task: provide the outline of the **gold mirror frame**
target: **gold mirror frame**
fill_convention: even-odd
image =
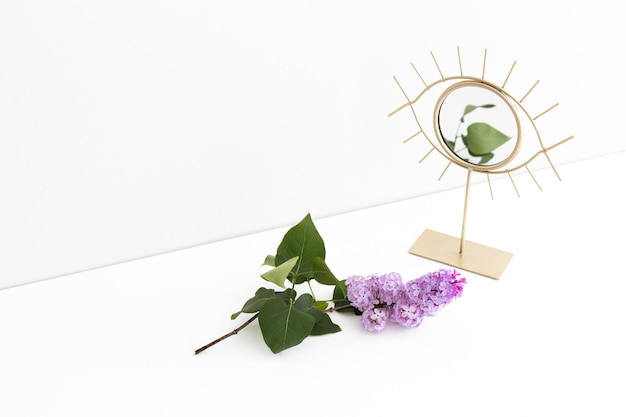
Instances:
[[[434,132],[442,148],[448,155],[448,160],[454,160],[457,164],[469,169],[487,172],[505,166],[515,158],[519,152],[522,140],[522,132],[521,123],[513,100],[505,91],[490,83],[470,77],[458,77],[462,80],[445,89],[438,99],[434,107],[433,120]],[[467,87],[475,87],[485,89],[499,98],[506,104],[514,119],[516,127],[515,145],[513,150],[508,156],[498,163],[481,165],[482,164],[474,164],[464,160],[445,144],[445,139],[441,133],[440,115],[442,106],[452,93]],[[446,80],[452,80],[456,78],[449,78]]]
[[[388,114],[389,118],[404,109],[409,108],[419,130],[403,141],[403,143],[421,135],[427,140],[431,147],[419,161],[420,164],[435,150],[449,161],[439,177],[440,181],[452,163],[467,170],[463,216],[460,238],[427,229],[423,232],[409,249],[409,253],[492,278],[499,279],[514,254],[466,240],[465,235],[467,212],[472,173],[486,174],[492,199],[493,193],[489,176],[504,174],[508,176],[518,196],[519,192],[510,173],[524,168],[541,192],[542,189],[527,165],[539,156],[545,156],[556,177],[561,180],[548,154],[551,150],[574,138],[570,136],[549,146],[545,145],[535,121],[557,107],[557,103],[533,117],[522,104],[539,83],[537,80],[519,100],[504,89],[517,63],[513,63],[501,86],[484,78],[488,52],[485,48],[481,77],[464,75],[460,50],[457,46],[458,63],[460,75],[445,77],[432,51],[431,56],[441,78],[428,84],[413,64],[411,65],[424,87],[415,99],[411,100],[395,76],[393,78],[405,98],[405,103]],[[517,127],[517,134],[515,147],[511,154],[503,160],[491,165],[479,165],[464,161],[445,144],[445,140],[441,135],[437,118],[443,102],[452,91],[469,85],[484,88],[495,94],[505,102],[514,116]],[[435,140],[431,137],[420,120],[417,105],[418,101],[440,84],[457,81],[445,90],[437,100],[432,114]],[[538,141],[539,150],[520,163],[508,168],[518,158],[523,142],[521,121],[519,117],[520,111],[531,126],[531,131]]]

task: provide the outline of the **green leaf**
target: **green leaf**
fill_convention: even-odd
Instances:
[[[460,118],[461,122],[464,122],[464,116],[479,108],[492,108],[496,106],[493,104],[487,104],[485,105],[477,105],[479,106],[473,105],[467,105],[464,110],[463,116]]]
[[[315,302],[310,294],[303,294],[296,300],[295,305],[297,309],[311,315],[315,320],[315,325],[311,331],[311,335],[322,335],[332,333],[340,332],[341,328],[333,322],[328,314],[315,307]]]
[[[490,161],[495,155],[493,153],[489,153],[487,154],[482,156],[478,164],[481,165],[483,165]]]
[[[313,278],[319,283],[325,285],[341,285],[341,283],[330,270],[326,263],[324,259],[320,257],[316,257],[312,259],[313,272],[312,270]]]
[[[262,274],[261,273],[261,277],[267,281],[271,282],[281,287],[281,288],[285,288],[284,284],[287,277],[294,267],[298,261],[299,257],[296,256],[280,264],[274,268]]]
[[[472,105],[467,105],[464,110],[463,115],[461,118],[461,122],[465,121],[464,120],[464,116],[470,113],[477,108],[478,108],[478,106]]]
[[[272,267],[276,266],[275,260],[275,256],[273,255],[267,255],[262,265],[268,266],[272,266]]]
[[[463,137],[463,141],[466,145],[470,154],[473,156],[482,156],[491,153],[500,146],[508,141],[511,138],[490,125],[482,122],[477,122],[468,126],[467,131],[467,135]]]
[[[278,299],[284,300],[286,301],[290,299],[295,299],[297,294],[295,290],[291,289],[286,289],[286,290],[279,292],[277,292],[275,297]]]
[[[329,303],[326,301],[315,301],[313,304],[314,307],[318,310],[322,311],[329,307]]]
[[[315,311],[319,311],[314,306],[314,300],[311,294],[303,294],[296,300],[295,301],[295,307],[299,310],[303,312]]]
[[[316,336],[334,333],[340,332],[342,331],[341,327],[334,323],[331,319],[328,313],[317,310],[320,314],[320,318],[316,318],[315,324],[311,332],[310,336]]]
[[[455,141],[445,140],[445,142],[447,146],[450,150],[454,151],[455,145]]]
[[[265,342],[273,353],[277,353],[301,343],[304,339],[310,335],[315,323],[314,317],[296,308],[295,303],[274,299],[266,302],[260,310],[258,319],[260,328]]]
[[[245,302],[241,310],[231,315],[231,321],[238,317],[242,313],[257,313],[267,301],[275,299],[287,300],[290,298],[295,298],[296,294],[295,290],[289,289],[278,293],[273,290],[261,287],[256,292],[254,296]]]
[[[249,313],[253,313],[259,311],[262,306],[267,300],[275,298],[275,292],[273,289],[269,289],[261,287],[256,291],[255,296],[246,301],[243,306],[241,310],[231,315],[231,320],[233,320],[239,316],[243,312]]]
[[[342,307],[346,306],[351,304],[347,297],[347,291],[345,283],[345,280],[341,280],[341,286],[336,286],[333,292],[333,296],[334,304],[335,308]],[[357,309],[353,307],[347,308],[342,308],[336,311],[342,312],[361,313]]]
[[[300,222],[287,231],[278,247],[275,262],[279,265],[297,256],[298,261],[292,270],[293,275],[299,278],[293,283],[300,283],[305,281],[310,277],[309,273],[314,270],[313,263],[313,259],[317,257],[325,259],[325,248],[323,240],[316,228],[309,213]]]

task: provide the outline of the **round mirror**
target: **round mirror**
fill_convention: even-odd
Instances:
[[[460,164],[474,169],[487,171],[504,165],[514,158],[519,149],[521,138],[521,129],[519,119],[511,100],[505,92],[491,85],[476,81],[464,81],[455,84],[444,91],[436,104],[434,115],[435,132],[444,150],[455,158]]]

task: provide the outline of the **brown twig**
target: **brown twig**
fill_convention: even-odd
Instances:
[[[325,312],[331,312],[340,310],[353,307],[351,304],[346,304],[341,306],[328,308],[323,311]]]
[[[212,346],[236,334],[247,326],[252,322],[258,317],[259,313],[258,313],[253,316],[247,321],[237,328],[230,332],[218,338],[204,346],[194,351],[194,355],[198,354]],[[331,312],[353,307],[349,304],[341,306],[337,307],[333,307],[325,309],[324,312]]]
[[[236,334],[247,326],[257,318],[259,314],[257,313],[247,321],[237,328],[230,332],[224,335],[204,346],[194,351],[194,356],[225,339]]]

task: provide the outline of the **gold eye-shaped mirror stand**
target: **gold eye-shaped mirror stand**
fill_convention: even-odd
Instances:
[[[545,146],[534,121],[557,106],[554,105],[533,118],[521,104],[537,84],[538,80],[519,101],[504,89],[516,63],[514,63],[501,86],[485,79],[486,51],[483,60],[482,77],[464,76],[460,51],[457,47],[460,75],[445,77],[432,53],[432,57],[441,77],[428,85],[414,66],[414,70],[425,87],[413,101],[394,77],[407,102],[389,114],[391,116],[405,108],[409,107],[419,130],[403,142],[422,134],[432,147],[419,163],[435,150],[449,161],[439,179],[452,164],[467,170],[464,205],[460,238],[431,230],[426,228],[408,251],[413,254],[491,278],[499,279],[512,258],[512,253],[466,240],[465,236],[471,183],[473,173],[486,174],[491,191],[490,175],[507,174],[517,192],[511,173],[524,167],[541,191],[541,188],[527,165],[538,156],[544,155],[557,176],[561,180],[546,152],[573,138],[569,137],[549,147]],[[539,150],[533,154],[519,155],[522,148],[522,122],[520,115],[524,116],[525,126],[530,127],[530,137],[536,138]],[[424,109],[416,104],[429,96],[436,95],[431,127],[422,123],[419,114]]]

